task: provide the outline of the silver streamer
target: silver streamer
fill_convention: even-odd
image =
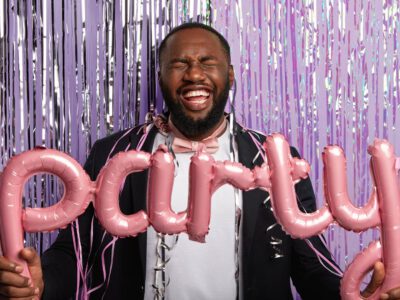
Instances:
[[[154,290],[154,300],[160,300],[165,299],[165,292],[168,285],[170,281],[170,278],[166,278],[166,274],[165,270],[169,261],[171,257],[170,258],[169,252],[173,250],[178,241],[179,235],[172,235],[173,240],[170,245],[166,244],[165,235],[158,233],[157,236],[158,242],[157,240],[156,257],[157,257],[156,261],[156,265],[154,268],[154,282],[152,286]]]
[[[244,125],[268,133],[281,131],[312,165],[311,179],[314,184],[319,203],[323,203],[322,164],[320,153],[327,144],[338,144],[343,147],[347,160],[349,195],[358,206],[366,203],[372,184],[369,174],[367,147],[375,137],[388,139],[399,153],[400,101],[399,97],[400,75],[399,52],[400,28],[400,6],[398,1],[346,0],[265,1],[225,0],[204,1],[198,0],[107,0],[92,1],[84,0],[0,0],[0,171],[11,156],[39,145],[67,152],[83,163],[93,142],[108,134],[144,121],[148,111],[161,112],[163,105],[156,77],[157,67],[157,46],[170,29],[183,22],[198,21],[211,24],[227,38],[231,46],[237,84],[236,118]],[[380,235],[375,230],[356,235],[333,225],[326,234],[336,260],[343,269],[364,246]],[[43,207],[54,204],[62,196],[62,183],[53,176],[38,175],[30,179],[25,186],[23,205]],[[57,233],[26,235],[27,245],[36,246],[40,252],[48,247]]]

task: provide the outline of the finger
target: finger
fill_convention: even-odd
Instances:
[[[30,287],[21,288],[5,285],[0,285],[0,293],[1,295],[6,297],[13,298],[30,297],[32,300],[32,297],[37,296],[39,292],[39,289]]]
[[[383,263],[381,262],[376,262],[374,266],[373,274],[371,279],[368,285],[362,294],[363,297],[367,297],[374,293],[376,289],[382,285],[385,276],[385,272]]]
[[[33,281],[34,285],[42,289],[43,287],[42,274],[42,270],[40,257],[34,248],[24,248],[20,253],[21,259],[22,257],[25,261],[26,260],[31,277]]]
[[[32,248],[25,248],[21,250],[20,254],[21,258],[22,258],[27,262],[28,266],[28,267],[41,265],[40,264],[40,257],[36,251]]]
[[[13,272],[20,273],[23,271],[23,267],[13,262],[12,262],[3,256],[0,256],[0,270],[3,270]]]
[[[24,248],[20,253],[21,258],[25,260],[27,263],[30,275],[33,283],[33,287],[40,289],[38,294],[40,298],[43,291],[44,284],[43,279],[42,269],[40,257],[36,250],[32,248]]]
[[[388,294],[389,298],[386,298],[392,300],[396,299],[400,299],[400,287],[396,288],[395,288],[385,293]]]
[[[32,283],[30,279],[28,278],[12,272],[2,271],[4,272],[0,272],[0,283],[3,285],[8,285],[18,287],[29,287],[31,284]]]

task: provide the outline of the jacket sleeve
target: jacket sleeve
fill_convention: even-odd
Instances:
[[[291,276],[294,284],[303,299],[340,299],[340,277],[331,272],[332,268],[331,266],[324,267],[311,247],[307,244],[305,240],[297,239],[292,239],[292,251]],[[311,212],[316,210],[316,202],[311,180],[307,178],[296,184],[295,188],[298,199],[298,204],[301,210]],[[314,248],[328,259],[330,263],[339,268],[334,261],[329,251],[321,240],[325,238],[321,235],[308,238]],[[293,157],[301,157],[295,148],[291,148],[291,153]],[[328,265],[326,262],[324,265]]]
[[[51,299],[66,299],[75,298],[76,285],[78,276],[77,271],[77,264],[76,255],[73,244],[73,240],[71,230],[74,230],[76,238],[77,229],[74,222],[66,228],[60,231],[56,240],[49,249],[44,252],[41,258],[42,264],[44,283],[44,290],[42,298],[46,300]],[[89,250],[91,226],[94,211],[91,203],[83,215],[78,218],[79,230],[79,236],[82,248],[83,264],[86,265]],[[93,181],[95,177],[94,166],[93,163],[96,151],[96,146],[94,145],[86,162],[84,168],[89,175]]]

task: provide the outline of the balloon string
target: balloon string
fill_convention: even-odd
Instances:
[[[343,276],[343,272],[330,262],[328,258],[326,257],[315,248],[310,240],[306,239],[307,243],[307,245],[311,248],[318,258],[318,259],[323,267],[330,272],[340,277],[342,277]],[[325,247],[328,251],[332,258],[332,255],[329,250],[329,247],[324,239],[321,234],[317,235],[317,236],[321,242]],[[332,272],[326,265],[324,265],[320,259],[320,257],[324,260],[328,262],[328,264],[332,266],[337,272],[337,273]],[[308,214],[307,210],[305,208],[302,203],[298,200],[297,202],[300,207],[301,205],[301,207],[306,214]]]
[[[76,299],[80,299],[79,295],[80,291],[80,283],[82,277],[83,292],[83,296],[85,300],[86,298],[87,293],[86,280],[85,276],[83,272],[82,251],[81,244],[79,236],[79,227],[78,220],[76,220],[75,222],[74,220],[75,228],[71,224],[71,232],[74,249],[75,254],[76,258],[77,274],[76,273],[77,278]],[[77,230],[76,237],[75,234],[75,230]]]
[[[321,253],[317,250],[309,239],[307,239],[305,240],[308,245],[314,252],[317,256],[322,266],[324,266],[324,268],[333,274],[338,276],[341,277],[343,276],[343,272],[334,264],[327,258]],[[327,264],[331,267],[334,271],[333,271],[326,266],[323,262],[323,261]],[[323,260],[322,262],[321,259]]]
[[[329,248],[328,245],[322,235],[323,234],[319,234],[318,237],[323,244],[327,249]],[[331,256],[332,256],[332,255],[330,252]]]
[[[87,261],[85,268],[85,276],[87,279],[87,276],[89,273],[90,268],[88,271],[89,265],[89,257],[91,257],[91,255],[93,247],[94,228],[94,214],[91,219],[90,236],[89,253]]]
[[[134,129],[132,128],[128,130],[114,143],[114,144],[108,155],[106,162],[109,160],[111,155],[114,151],[118,143]]]
[[[107,234],[106,230],[105,232],[104,230],[103,234],[100,244],[101,245],[102,245],[105,238]],[[92,264],[89,269],[88,272],[89,275],[94,265]],[[93,256],[96,257],[100,248],[100,246],[97,250],[95,255]]]
[[[75,222],[76,224],[77,238],[79,250],[80,263],[79,267],[81,276],[82,276],[83,293],[84,299],[87,299],[87,288],[86,273],[84,273],[83,268],[83,260],[82,253],[83,255],[82,248],[81,240],[80,236],[79,223],[78,218]]]
[[[89,294],[88,295],[102,287],[104,285],[108,278],[106,267],[105,258],[105,253],[109,247],[113,246],[114,245],[117,238],[114,237],[104,248],[101,255],[102,268],[103,282],[101,283],[97,286],[89,290],[87,294]],[[113,254],[113,251],[112,252]]]
[[[147,125],[143,125],[146,126],[143,130],[144,130],[144,133],[140,139],[137,145],[136,150],[139,151],[140,151],[143,145],[147,138],[150,131],[154,124],[153,123],[149,125],[149,128],[147,128]]]
[[[110,280],[113,267],[114,261],[114,254],[116,241],[118,240],[118,237],[113,237],[112,241],[110,242],[111,244],[111,260],[109,270],[107,282],[107,284],[103,294],[102,298],[103,300],[106,293],[107,289],[109,285]]]
[[[71,233],[73,244],[75,254],[76,260],[77,258],[76,265],[76,271],[77,269],[76,276],[76,280],[77,284],[76,289],[76,300],[80,299],[79,298],[80,281],[79,272],[79,255],[77,252],[76,241],[75,236],[74,229],[71,224]]]
[[[85,270],[85,279],[86,281],[92,269],[93,265],[92,263],[90,266],[89,268],[89,259],[91,256],[93,248],[94,227],[94,216],[93,214],[91,221],[90,240],[89,254],[88,257]],[[101,245],[102,245],[105,237],[106,236],[106,232],[104,230],[103,235],[100,244]],[[96,257],[99,249],[100,248],[98,248],[95,255]],[[87,292],[87,295],[91,294],[89,293],[91,292]]]
[[[258,152],[253,160],[254,161],[256,160],[259,155],[261,155],[263,159],[264,162],[268,161],[267,160],[267,156],[266,158],[265,152],[262,146],[262,145],[257,139],[254,135],[255,133],[251,131],[247,130],[249,131],[247,131],[253,142],[257,148],[258,150]]]

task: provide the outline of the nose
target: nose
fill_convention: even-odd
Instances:
[[[189,65],[185,72],[184,77],[183,76],[184,81],[196,82],[200,82],[206,79],[204,78],[206,77],[203,69],[198,63],[193,63]]]

